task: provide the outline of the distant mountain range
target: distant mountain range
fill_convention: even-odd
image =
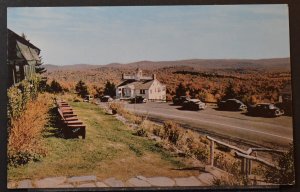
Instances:
[[[140,68],[144,70],[156,70],[161,68],[174,67],[179,67],[183,66],[187,67],[191,67],[196,70],[202,70],[225,69],[255,69],[259,70],[282,71],[290,71],[290,58],[273,58],[269,59],[256,59],[258,60],[250,59],[193,59],[187,60],[165,61],[141,61],[130,63],[125,64],[117,63],[112,63],[105,65],[76,64],[72,65],[66,65],[62,66],[50,64],[45,64],[44,66],[48,72],[58,71],[74,71],[89,70],[103,68],[112,68],[125,69]]]

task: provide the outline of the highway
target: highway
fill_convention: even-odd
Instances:
[[[165,103],[147,102],[149,103],[137,104],[130,104],[126,103],[125,107],[129,110],[138,114],[146,115],[154,120],[161,121],[169,119],[177,122],[183,126],[189,128],[211,135],[218,135],[227,138],[243,141],[255,145],[276,148],[276,147],[285,148],[293,141],[293,134],[292,117],[284,116],[274,118],[262,117],[254,117],[246,115],[245,112],[239,111],[221,111],[217,109],[216,105],[210,104],[206,109],[198,111],[192,111],[182,110],[180,106],[173,106],[172,103]]]

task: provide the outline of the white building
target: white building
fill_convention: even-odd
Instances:
[[[137,96],[141,96],[146,99],[149,100],[156,100],[165,101],[166,99],[166,86],[158,81],[155,74],[154,73],[151,77],[143,76],[142,71],[142,70],[138,68],[135,75],[127,75],[123,74],[122,77],[123,82],[119,85],[117,86],[116,93],[116,97],[120,99],[126,99],[133,98]]]

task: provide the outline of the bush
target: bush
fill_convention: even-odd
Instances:
[[[147,137],[147,133],[145,129],[141,128],[139,128],[134,134],[134,135],[143,137]]]
[[[9,164],[15,166],[26,163],[32,160],[38,160],[42,156],[46,155],[46,151],[42,144],[42,132],[47,122],[48,116],[49,105],[51,102],[49,95],[45,94],[39,96],[36,100],[27,103],[26,108],[18,118],[11,118],[11,125],[9,129],[8,146],[8,160]]]
[[[153,134],[160,137],[163,133],[162,132],[162,128],[158,126],[156,127],[154,127],[153,130]]]
[[[180,138],[181,134],[183,134],[180,130],[179,125],[171,121],[165,121],[163,127],[164,129],[164,133],[163,138],[167,138],[171,143],[176,144],[177,144],[177,143]]]
[[[9,88],[7,92],[8,96],[8,115],[9,119],[16,118],[20,115],[24,107],[23,105],[23,101],[22,97],[21,90],[16,87],[17,86],[13,86]]]
[[[277,159],[278,165],[281,169],[279,170],[274,168],[268,167],[267,166],[264,170],[264,176],[268,182],[279,184],[295,184],[295,179],[294,160],[294,149],[292,144],[290,144],[289,149],[289,150],[280,157]]]
[[[209,153],[207,149],[205,148],[201,148],[203,147],[198,146],[198,148],[191,149],[191,152],[196,158],[197,159],[200,161],[207,163],[208,161],[208,157]]]
[[[26,108],[26,104],[31,100],[37,97],[38,91],[39,79],[38,77],[34,77],[28,81],[24,80],[19,83],[19,84],[12,86],[7,90],[8,100],[8,115],[9,119],[16,118],[17,118],[21,115],[22,111]]]
[[[121,115],[125,112],[124,105],[123,103],[117,102],[110,102],[109,105],[109,109],[113,110],[111,111],[116,111],[117,113]]]
[[[215,166],[225,171],[235,175],[240,175],[240,168],[239,170],[240,164],[241,164],[239,160],[231,159],[230,159],[223,154],[225,153],[218,153],[215,155],[214,162]]]

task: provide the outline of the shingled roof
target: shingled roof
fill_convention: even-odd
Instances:
[[[136,88],[134,89],[149,89],[151,86],[154,80],[143,80],[139,81],[131,80],[127,80],[123,82],[119,85],[118,86],[118,87],[127,85],[128,86],[132,85]]]
[[[34,45],[24,38],[20,36],[14,32],[9,29],[7,29],[8,41],[8,59],[11,60],[16,60],[23,59],[27,61],[27,63],[29,63],[33,62],[34,64],[40,62],[39,53],[40,53],[40,49]]]

